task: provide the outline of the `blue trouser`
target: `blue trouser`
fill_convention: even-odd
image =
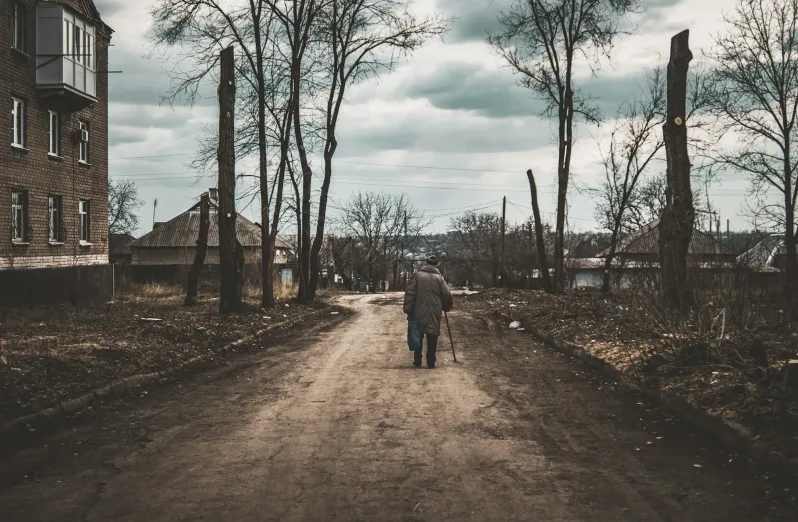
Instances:
[[[427,353],[426,357],[427,361],[427,366],[431,367],[435,366],[436,360],[436,355],[438,336],[433,334],[422,334],[422,342],[416,350],[414,350],[414,365],[420,366],[422,363],[423,339],[426,338],[427,342]]]

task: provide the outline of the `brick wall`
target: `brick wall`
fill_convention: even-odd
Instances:
[[[0,111],[0,269],[16,268],[91,265],[108,262],[107,214],[108,136],[108,74],[97,74],[97,93],[98,103],[77,113],[61,115],[61,158],[48,157],[48,108],[38,100],[36,86],[36,0],[22,0],[27,12],[27,56],[11,48],[11,0],[4,0],[0,9],[0,105],[4,110]],[[11,245],[11,191],[16,188],[26,190],[28,194],[28,246]],[[27,104],[27,150],[12,149],[11,96],[21,97]],[[50,195],[62,197],[63,229],[63,245],[51,245],[48,240],[48,199]],[[79,246],[78,199],[88,199],[91,203],[91,246]],[[78,128],[78,119],[90,122],[90,165],[78,164],[78,148],[74,136]],[[101,26],[96,29],[96,71],[108,71],[108,47],[110,37]],[[90,19],[80,6],[84,2],[77,0],[61,0],[63,4]]]

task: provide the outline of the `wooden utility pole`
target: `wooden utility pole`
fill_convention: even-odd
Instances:
[[[687,78],[689,63],[693,57],[689,47],[689,31],[685,30],[671,39],[670,59],[667,71],[667,118],[663,127],[667,164],[667,182],[666,205],[659,223],[659,241],[661,270],[664,295],[670,306],[678,310],[683,310],[692,302],[692,295],[688,283],[687,258],[694,225],[695,215],[690,173],[691,167],[687,146],[686,105]]]
[[[221,52],[221,65],[220,84],[218,93],[220,106],[219,117],[219,147],[217,152],[218,166],[218,181],[219,201],[217,213],[219,236],[220,275],[220,313],[228,313],[240,309],[242,304],[243,278],[243,250],[236,234],[235,184],[234,115],[236,94],[234,60],[234,50],[231,45]]]
[[[499,287],[504,288],[505,286],[504,253],[505,236],[506,222],[506,196],[503,199],[502,221],[501,224],[501,242],[500,247],[499,270]]]
[[[190,269],[189,273],[186,297],[184,301],[184,306],[193,306],[197,303],[198,287],[199,281],[205,261],[207,252],[210,221],[210,202],[208,193],[203,193],[200,200],[200,220],[197,244],[194,262]]]
[[[530,187],[534,220],[535,222],[535,235],[536,239],[540,273],[543,282],[544,290],[548,293],[553,293],[554,289],[551,282],[549,274],[542,223],[541,221],[536,184],[533,172],[531,169],[527,171],[527,175]]]
[[[158,201],[157,198],[155,198],[153,204],[153,221],[152,230],[155,230],[155,226],[156,210]]]

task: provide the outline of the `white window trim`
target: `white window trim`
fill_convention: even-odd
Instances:
[[[90,210],[90,200],[84,199],[80,199],[78,202],[78,208],[79,218],[78,222],[79,228],[79,246],[91,246],[91,233]],[[85,217],[87,226],[86,235],[86,239],[83,238],[84,229],[83,225],[84,215]],[[83,203],[87,203],[85,212],[82,207]]]
[[[86,130],[89,136],[89,138],[86,142],[80,141],[78,145],[79,153],[79,163],[86,165],[90,165],[90,151],[91,131],[89,126],[87,122],[80,120],[78,126],[79,132]]]
[[[48,155],[53,157],[60,158],[61,156],[61,138],[60,115],[57,111],[48,110]],[[53,133],[55,133],[55,140],[54,142]],[[55,118],[55,126],[52,124]]]
[[[12,189],[12,196],[11,208],[12,214],[12,235],[11,240],[13,244],[27,245],[25,234],[26,224],[25,220],[26,216],[25,201],[25,194],[23,190]],[[21,227],[21,237],[15,237],[16,232],[17,232],[15,224],[18,209],[20,210],[22,226]],[[19,202],[15,202],[14,198],[18,193],[21,199]]]
[[[62,229],[63,217],[63,201],[61,196],[52,196],[48,196],[48,242],[52,245],[63,245]],[[53,224],[53,214],[55,213],[56,220]],[[55,237],[53,237],[53,233],[55,230]],[[58,208],[55,208],[55,203]]]
[[[21,98],[12,96],[12,140],[11,144],[13,147],[26,150],[26,130],[27,123],[26,102]],[[21,110],[21,117],[16,111]]]

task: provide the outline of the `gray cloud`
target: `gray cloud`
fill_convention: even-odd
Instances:
[[[481,116],[492,118],[524,117],[539,114],[544,107],[543,102],[535,98],[533,92],[517,84],[518,77],[506,71],[463,62],[448,62],[433,70],[413,77],[413,82],[397,87],[391,95],[396,99],[425,99],[436,108],[453,111],[469,111]],[[589,96],[607,118],[614,117],[619,104],[641,95],[646,81],[644,71],[634,75],[617,75],[606,69],[597,72],[599,76],[577,79],[575,83],[584,96]]]
[[[551,135],[547,126],[536,118],[527,118],[521,121],[525,126],[514,126],[511,118],[504,121],[493,119],[458,116],[454,122],[441,113],[425,115],[414,111],[378,121],[373,120],[367,125],[344,125],[340,131],[341,154],[348,156],[386,151],[411,150],[418,153],[431,152],[443,154],[470,154],[527,151],[546,146],[550,143]]]
[[[428,73],[413,77],[413,84],[408,84],[405,90],[397,93],[397,96],[427,99],[435,107],[448,110],[467,110],[486,117],[499,118],[539,113],[543,106],[540,102],[532,99],[532,93],[516,84],[513,77],[504,71],[480,67],[473,64],[460,62],[449,62]]]
[[[457,18],[448,37],[449,41],[457,42],[485,40],[486,34],[496,34],[502,31],[502,26],[499,20],[500,14],[507,11],[515,4],[517,0],[437,0],[438,8],[447,16],[453,16]],[[630,27],[663,29],[659,25],[664,17],[666,10],[687,0],[643,0],[643,11],[627,26]]]

